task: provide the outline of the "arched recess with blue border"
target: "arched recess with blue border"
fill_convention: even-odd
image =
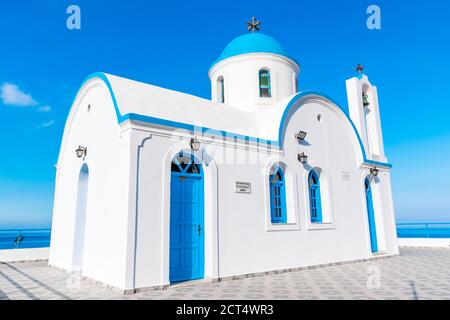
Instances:
[[[173,159],[171,165],[170,200],[170,238],[169,279],[171,283],[204,278],[204,175],[201,163],[192,153],[180,152]]]
[[[287,223],[286,197],[285,176],[283,170],[278,163],[272,166],[269,177],[270,197],[271,221],[273,223]]]
[[[309,199],[310,205],[310,218],[312,223],[323,223],[322,208],[321,198],[320,181],[320,176],[318,172],[314,169],[310,171],[308,178]]]
[[[366,201],[368,221],[368,224],[370,236],[371,251],[374,253],[378,252],[378,246],[376,230],[376,225],[374,209],[373,204],[373,196],[372,191],[371,182],[368,175],[365,180],[364,185]]]
[[[75,235],[73,251],[73,269],[77,271],[82,271],[83,262],[84,254],[85,234],[86,224],[87,204],[88,198],[89,176],[89,168],[87,163],[83,163],[79,174],[77,196],[76,209],[75,230],[74,235]]]

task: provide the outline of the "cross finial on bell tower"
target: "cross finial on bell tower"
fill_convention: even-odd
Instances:
[[[356,68],[356,71],[360,74],[362,74],[364,69],[364,68],[365,67],[360,64],[358,64]]]
[[[251,21],[247,22],[248,28],[247,28],[249,32],[256,32],[260,30],[260,21],[257,20],[256,17],[253,16]]]

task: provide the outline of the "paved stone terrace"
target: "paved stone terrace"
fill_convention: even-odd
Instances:
[[[225,281],[218,283],[199,283],[191,285],[178,285],[165,290],[146,291],[131,295],[125,295],[88,281],[80,281],[74,276],[54,268],[49,268],[45,262],[0,263],[0,299],[152,299],[224,299],[228,300],[243,299],[443,299],[450,300],[450,249],[414,248],[401,248],[400,256],[370,261],[345,264],[257,277]]]

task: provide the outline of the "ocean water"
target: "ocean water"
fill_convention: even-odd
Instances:
[[[50,246],[51,229],[28,229],[26,230],[0,230],[0,250],[4,249],[27,248],[42,248]]]
[[[399,238],[450,238],[450,223],[398,223],[397,226],[397,234]]]

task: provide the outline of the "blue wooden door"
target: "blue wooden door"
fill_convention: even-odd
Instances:
[[[366,178],[365,182],[365,186],[366,200],[367,206],[368,220],[370,236],[371,248],[372,252],[378,252],[377,236],[376,231],[375,215],[374,214],[373,203],[372,192],[370,182],[368,178]]]
[[[196,164],[196,169],[188,167],[194,163],[187,165],[180,164],[180,170],[172,170],[171,183],[170,232],[170,282],[176,282],[196,279],[200,279],[204,277],[204,232],[203,177],[200,166]]]

